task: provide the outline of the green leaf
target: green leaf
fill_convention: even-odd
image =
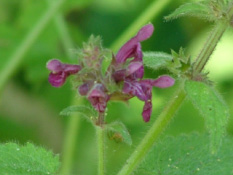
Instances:
[[[48,151],[43,148],[34,146],[33,144],[29,143],[28,142],[25,146],[21,146],[15,143],[8,143],[4,144],[0,144],[0,174],[5,175],[47,175],[49,174],[53,175],[57,173],[59,166],[59,157],[54,155],[52,152]]]
[[[186,81],[185,85],[185,89],[189,98],[191,101],[196,107],[198,109],[205,119],[206,126],[210,134],[211,144],[211,150],[212,152],[216,152],[220,144],[225,132],[226,128],[227,121],[229,116],[229,110],[227,106],[223,100],[217,92],[211,87],[203,83],[199,82],[190,81]]]
[[[89,121],[91,121],[92,118],[97,116],[97,112],[90,108],[86,106],[70,106],[64,109],[60,112],[60,115],[67,116],[71,115],[73,113],[78,113],[82,114],[83,117]]]
[[[208,136],[206,135],[190,134],[192,135],[181,135],[177,137],[167,137],[163,139],[152,148],[151,152],[149,152],[143,163],[139,167],[137,170],[136,175],[192,175],[233,175],[233,138],[229,137],[224,138],[222,146],[218,153],[213,155],[209,153],[208,140]]]
[[[165,17],[166,20],[170,20],[178,18],[184,16],[192,16],[196,17],[210,21],[214,21],[215,19],[215,17],[208,5],[208,3],[200,2],[196,2],[198,3],[187,3],[179,7],[173,12],[169,15]]]
[[[162,68],[166,68],[172,60],[172,56],[169,54],[162,52],[144,52],[143,55],[144,55],[143,58],[143,62],[146,67],[156,70]]]
[[[109,138],[115,140],[117,142],[123,142],[129,145],[132,145],[132,140],[130,135],[125,125],[121,122],[120,122],[116,121],[118,122],[114,122],[106,125],[107,135],[108,133]]]

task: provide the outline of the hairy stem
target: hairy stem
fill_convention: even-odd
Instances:
[[[209,59],[221,38],[223,34],[226,30],[231,22],[233,17],[233,2],[232,2],[228,10],[226,19],[221,20],[216,23],[214,28],[212,32],[209,36],[201,51],[196,59],[194,64],[193,67],[194,73],[193,71],[194,77],[200,73],[204,68]]]
[[[220,21],[220,22],[216,24],[213,30],[209,36],[201,51],[196,59],[196,61],[194,64],[194,68],[193,66],[194,72],[194,77],[200,73],[202,71],[209,59],[217,45],[217,44],[221,38],[223,34],[227,28],[228,27],[228,23],[225,21]]]
[[[104,128],[99,126],[96,126],[97,141],[98,147],[98,175],[104,175],[105,168],[104,165]]]
[[[132,173],[135,168],[143,159],[154,143],[159,137],[171,120],[178,109],[180,107],[186,96],[186,94],[183,89],[184,89],[184,81],[182,81],[177,91],[174,96],[157,119],[153,124],[141,142],[127,161],[127,162],[118,174],[119,175],[128,175]]]
[[[113,51],[117,51],[125,42],[135,34],[137,33],[137,32],[141,27],[160,14],[160,13],[166,6],[172,0],[154,0],[148,7],[148,8],[144,10],[142,14],[134,21],[120,37],[113,43],[111,47]]]
[[[65,1],[66,0],[58,0],[54,5],[50,6],[42,16],[32,29],[25,38],[20,45],[15,51],[12,55],[8,60],[9,60],[0,72],[0,92],[8,80],[16,70],[22,61],[26,53],[38,37],[39,35],[47,25],[52,18],[56,13]]]

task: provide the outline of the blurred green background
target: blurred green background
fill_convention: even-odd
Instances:
[[[41,18],[48,10],[55,1],[49,0],[0,0],[0,78],[3,70],[12,70],[5,82],[0,85],[0,110],[0,142],[3,143],[11,141],[15,141],[22,144],[29,141],[52,150],[56,153],[62,154],[65,133],[69,117],[59,116],[59,112],[64,108],[72,104],[74,93],[72,86],[67,82],[62,88],[54,88],[47,82],[49,72],[45,66],[48,59],[57,58],[65,62],[76,63],[75,49],[82,47],[82,43],[86,41],[91,34],[102,36],[104,47],[110,47],[114,42],[145,10],[154,1],[150,0],[65,0],[60,9],[53,17],[34,41],[29,43],[22,57],[14,68],[10,67],[12,60],[17,57],[18,51],[25,39]],[[191,17],[183,18],[169,22],[165,22],[164,17],[186,1],[178,0],[169,2],[159,15],[151,20],[155,27],[155,32],[150,39],[142,43],[143,51],[161,51],[170,53],[171,49],[178,51],[181,46],[194,58],[198,53],[210,31],[212,24]],[[166,89],[153,89],[153,111],[151,122],[143,123],[141,115],[143,103],[135,98],[131,100],[128,105],[121,103],[109,102],[107,120],[108,122],[119,120],[125,123],[133,139],[133,146],[128,146],[123,143],[116,143],[112,140],[106,140],[107,171],[111,174],[116,174],[127,158],[166,104],[177,86]],[[210,72],[209,76],[225,99],[232,115],[233,99],[233,32],[229,30],[225,34],[207,67]],[[77,174],[95,174],[97,163],[97,158],[94,128],[84,120],[80,120],[76,144],[72,173]],[[194,131],[205,132],[204,120],[187,99],[164,134],[175,135],[182,133],[190,133]],[[170,73],[161,70],[156,72],[146,69],[146,77],[155,78],[159,75]],[[231,116],[228,127],[228,134],[233,135],[233,121]]]

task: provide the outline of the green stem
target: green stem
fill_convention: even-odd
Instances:
[[[98,175],[104,175],[104,169],[105,171],[104,164],[104,128],[99,126],[96,126],[97,141],[98,147]]]
[[[143,159],[154,143],[159,137],[160,135],[169,123],[178,109],[180,107],[186,96],[186,94],[184,90],[184,82],[183,80],[178,88],[178,92],[175,93],[175,98],[171,99],[171,100],[157,119],[153,124],[141,142],[127,161],[127,162],[118,174],[119,175],[128,175],[132,173],[135,168]]]
[[[22,61],[26,53],[35,41],[51,19],[56,13],[65,1],[66,0],[57,0],[56,3],[47,9],[47,10],[44,14],[35,25],[25,38],[20,45],[15,51],[12,55],[8,60],[9,60],[4,67],[0,72],[0,92],[8,80],[16,70]]]
[[[117,51],[125,42],[135,34],[136,34],[139,29],[144,25],[149,22],[158,15],[160,14],[160,13],[166,6],[171,0],[154,0],[142,14],[134,21],[120,37],[114,42],[110,48],[112,48],[113,51]]]
[[[213,52],[226,29],[227,29],[228,25],[227,21],[220,21],[220,22],[216,24],[212,32],[209,36],[200,53],[196,59],[196,61],[194,64],[194,68],[193,66],[194,72],[194,77],[200,73],[203,69],[208,61]]]
[[[194,77],[200,73],[204,68],[209,59],[217,45],[217,44],[228,27],[231,22],[233,15],[233,3],[231,3],[227,13],[227,18],[219,21],[219,22],[216,23],[214,28],[212,32],[209,36],[203,48],[198,56],[195,60],[195,62],[193,66],[194,73]]]
[[[68,124],[66,128],[67,128],[66,132],[65,133],[63,149],[62,159],[62,163],[60,173],[62,175],[69,175],[71,170],[74,154],[76,146],[76,143],[77,135],[80,125],[80,116],[78,116],[75,113],[70,116]],[[81,99],[72,103],[73,104],[77,105],[82,103],[82,101]]]

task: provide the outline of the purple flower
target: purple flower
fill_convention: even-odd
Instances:
[[[152,88],[153,86],[161,88],[166,88],[174,85],[174,79],[168,76],[164,75],[154,80],[152,79],[148,79],[136,81],[127,81],[127,79],[124,83],[123,89],[123,93],[131,95],[133,98],[133,96],[137,96],[140,100],[145,101],[145,102],[142,114],[144,121],[147,122],[151,119],[150,118],[152,110]]]
[[[107,104],[107,103],[109,99],[109,95],[107,95],[106,89],[103,84],[97,83],[96,83],[90,91],[87,96],[88,99],[92,105],[97,111],[101,113],[105,112],[105,111]]]
[[[154,30],[153,24],[148,24],[141,28],[137,34],[131,39],[122,46],[116,55],[114,64],[115,68],[115,72],[112,74],[113,78],[116,82],[116,83],[123,82],[123,87],[122,92],[126,95],[130,95],[132,99],[132,97],[137,96],[141,100],[145,102],[142,114],[144,122],[149,122],[152,110],[152,88],[153,86],[161,88],[171,87],[174,83],[174,79],[168,76],[162,76],[155,80],[151,79],[142,80],[144,73],[143,60],[143,56],[140,42],[145,40],[149,38],[152,34]],[[128,58],[134,58],[128,63],[126,62]]]
[[[122,91],[123,93],[132,97],[137,96],[141,100],[145,102],[142,114],[144,121],[149,122],[152,110],[152,88],[153,86],[161,88],[171,87],[174,83],[174,79],[168,76],[162,76],[155,80],[151,79],[142,80],[144,73],[143,60],[143,56],[140,42],[145,40],[149,38],[152,34],[154,30],[153,24],[148,24],[141,28],[137,34],[131,39],[122,46],[116,55],[114,64],[115,68],[115,72],[113,74],[113,78],[115,79],[116,83],[123,82],[123,87]],[[125,61],[130,58],[134,58],[128,63]]]
[[[78,90],[80,95],[85,96],[87,95],[89,91],[91,86],[92,86],[92,82],[85,82],[85,83],[79,86]]]
[[[52,71],[49,76],[49,79],[48,79],[51,85],[55,87],[59,87],[63,85],[64,84],[66,79],[69,75],[78,73],[81,69],[81,66],[79,65],[64,64],[59,61],[60,60],[54,59],[52,60],[50,60],[47,64],[47,68]]]
[[[143,77],[144,73],[143,61],[142,58],[143,56],[140,42],[145,40],[149,38],[152,34],[154,30],[154,28],[152,24],[148,24],[141,28],[137,34],[137,35],[132,38],[122,46],[118,52],[115,57],[115,68],[116,72],[113,74],[113,78],[115,78],[117,82],[118,81],[122,81],[122,80],[127,78],[128,79],[134,80],[140,78],[140,79]],[[123,69],[122,68],[128,58],[133,58],[135,59],[131,60],[129,65],[128,66],[127,70]],[[121,74],[124,70],[125,71],[127,72],[119,77],[118,76],[120,71]]]
[[[142,61],[142,55],[141,46],[140,42],[145,40],[149,38],[152,34],[154,30],[154,28],[152,24],[148,24],[141,28],[137,34],[137,35],[132,38],[121,47],[116,56],[116,62],[119,63],[123,63],[129,58],[134,57],[134,61]]]

